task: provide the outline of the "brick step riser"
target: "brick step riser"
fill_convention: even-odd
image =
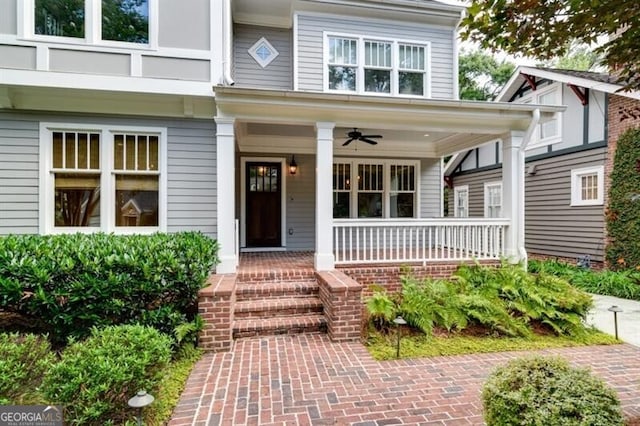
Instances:
[[[276,276],[254,277],[251,276],[239,277],[235,280],[239,285],[245,284],[264,284],[278,282],[284,282],[288,283],[297,282],[312,283],[316,282],[315,276],[311,275],[290,275],[286,276]]]
[[[236,319],[256,319],[261,318],[265,319],[277,317],[287,317],[300,315],[317,314],[322,314],[323,310],[322,304],[319,306],[308,306],[284,308],[272,308],[248,311],[235,311],[234,315]]]
[[[255,337],[276,335],[297,334],[319,332],[326,332],[326,324],[314,324],[312,325],[290,326],[286,326],[275,328],[244,330],[233,330],[233,337],[234,339],[250,337]]]
[[[294,290],[288,289],[254,290],[256,289],[248,290],[236,289],[236,302],[282,299],[287,299],[299,297],[319,297],[319,288],[304,288],[302,289]]]

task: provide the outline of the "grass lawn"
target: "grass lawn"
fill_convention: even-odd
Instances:
[[[484,335],[476,335],[440,332],[431,337],[407,327],[401,331],[402,335],[400,353],[401,358],[410,358],[468,354],[513,351],[521,351],[578,346],[599,345],[608,345],[622,343],[611,336],[589,328],[583,336],[558,336],[547,334],[535,334],[531,337],[511,337]],[[396,359],[397,334],[393,329],[388,335],[371,329],[365,345],[375,360],[387,360]]]

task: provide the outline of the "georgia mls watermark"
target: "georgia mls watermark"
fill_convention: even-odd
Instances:
[[[19,405],[13,406],[0,406],[0,426],[63,426],[63,412],[61,406],[31,405],[23,406]]]

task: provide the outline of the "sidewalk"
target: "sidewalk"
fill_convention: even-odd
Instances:
[[[587,323],[594,326],[601,331],[614,335],[614,313],[607,311],[613,304],[624,310],[618,314],[618,332],[619,338],[627,343],[640,347],[640,302],[631,300],[622,299],[610,296],[593,295],[595,307],[587,318]]]

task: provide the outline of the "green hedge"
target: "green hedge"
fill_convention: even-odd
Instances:
[[[606,214],[607,230],[610,241],[606,251],[606,258],[610,268],[615,269],[631,269],[640,268],[640,206],[640,170],[638,170],[640,159],[640,129],[630,129],[618,139],[611,178],[609,198]]]
[[[0,405],[7,404],[31,404],[39,402],[34,394],[36,388],[40,385],[43,375],[57,359],[51,350],[48,340],[44,337],[31,334],[23,335],[16,333],[0,333]]]
[[[217,259],[217,242],[199,233],[118,236],[109,234],[41,236],[9,236],[0,238],[0,311],[13,312],[30,319],[40,332],[47,332],[54,342],[64,342],[69,336],[85,337],[91,328],[126,323],[139,323],[153,326],[171,335],[175,327],[188,321],[193,314],[198,292]]]
[[[588,369],[574,368],[561,358],[538,357],[514,359],[504,366],[498,367],[491,375],[483,387],[482,396],[485,420],[488,426],[563,425],[587,426],[598,425],[623,425],[623,419],[619,401],[614,391],[601,380],[591,375]]]
[[[90,337],[83,341],[73,343],[63,351],[61,361],[53,366],[46,375],[42,384],[42,393],[48,402],[63,405],[65,409],[65,421],[70,424],[122,424],[131,418],[135,413],[126,402],[140,390],[145,390],[154,395],[161,378],[160,375],[170,362],[172,339],[152,328],[136,325],[122,325],[100,329],[94,328]]]

